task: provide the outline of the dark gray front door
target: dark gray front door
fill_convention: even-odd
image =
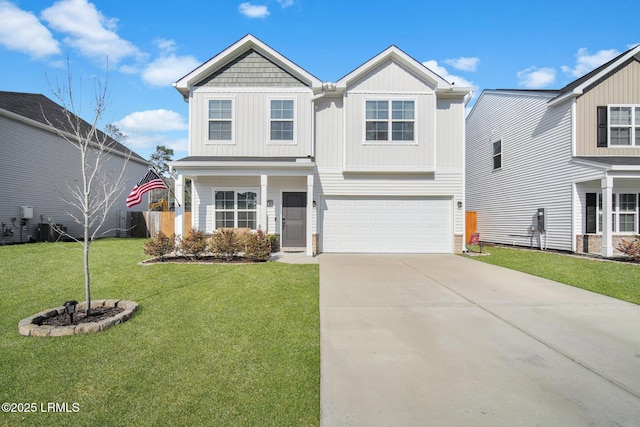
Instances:
[[[287,192],[283,194],[282,231],[282,240],[281,244],[283,249],[290,248],[306,248],[306,217],[307,195],[305,192]]]

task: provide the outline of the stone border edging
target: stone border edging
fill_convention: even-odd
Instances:
[[[138,309],[138,304],[132,301],[112,299],[106,300],[95,300],[91,301],[91,307],[95,308],[108,307],[106,308],[119,307],[125,310],[112,317],[95,322],[82,323],[77,325],[59,326],[41,325],[40,323],[45,319],[65,313],[65,307],[62,306],[42,311],[20,321],[18,325],[18,332],[24,336],[53,337],[78,334],[84,334],[93,333],[105,330],[111,327],[129,320]],[[86,309],[86,300],[76,305],[76,310],[82,310]]]

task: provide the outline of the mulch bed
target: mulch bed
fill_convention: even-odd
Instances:
[[[255,261],[239,256],[233,257],[232,259],[228,259],[217,256],[203,256],[199,258],[180,256],[166,256],[162,258],[158,257],[143,261],[142,264],[172,263],[193,263],[200,264],[198,263],[213,264],[245,264],[265,262],[266,261]]]
[[[90,315],[88,317],[85,310],[78,310],[73,316],[73,322],[69,322],[70,318],[68,314],[59,314],[56,316],[45,319],[40,325],[61,326],[77,325],[82,323],[97,322],[114,316],[124,311],[124,308],[118,307],[100,307],[91,309]]]

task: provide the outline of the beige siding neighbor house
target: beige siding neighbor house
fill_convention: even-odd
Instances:
[[[171,163],[179,189],[187,177],[192,181],[193,227],[209,232],[228,227],[259,229],[279,235],[284,250],[303,251],[308,255],[320,252],[348,252],[451,253],[462,250],[464,219],[462,205],[464,190],[464,115],[470,89],[455,87],[393,45],[336,82],[323,82],[249,34],[178,81],[175,86],[189,104],[190,126],[189,156]],[[176,230],[182,230],[181,210],[176,209]]]
[[[640,232],[640,46],[636,46],[559,90],[538,91],[518,90],[484,90],[466,120],[467,195],[466,204],[468,210],[476,211],[478,231],[484,241],[614,256],[619,241],[631,238]]]

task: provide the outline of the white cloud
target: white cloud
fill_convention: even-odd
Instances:
[[[556,70],[553,68],[538,68],[534,66],[517,72],[517,76],[519,80],[519,85],[529,89],[538,89],[547,87],[555,82],[556,74]]]
[[[144,151],[152,149],[159,145],[163,145],[177,152],[188,152],[188,139],[185,135],[188,125],[180,114],[169,110],[159,109],[135,112],[114,123],[123,133],[127,135],[126,145],[135,151]]]
[[[478,63],[480,62],[479,58],[475,57],[459,57],[461,58],[449,59],[445,60],[444,62],[449,65],[457,69],[464,71],[471,72],[475,72],[477,68]]]
[[[239,12],[249,18],[264,18],[270,14],[266,5],[254,5],[248,2],[244,2],[239,5]]]
[[[58,41],[54,39],[51,33],[38,19],[33,13],[22,10],[9,2],[0,0],[0,44],[11,50],[27,53],[33,58],[41,58],[61,53]]]
[[[147,151],[153,151],[154,148],[159,145],[164,145],[165,147],[173,149],[177,157],[179,157],[179,152],[187,154],[188,150],[188,138],[180,137],[176,137],[174,138],[166,134],[137,134],[133,135],[129,135],[129,137],[126,141],[125,145],[134,151],[138,152]]]
[[[293,5],[294,4],[294,0],[278,0],[278,3],[282,6],[280,7],[285,8]]]
[[[150,110],[135,112],[128,115],[122,119],[114,123],[119,128],[125,133],[130,135],[139,132],[157,132],[180,131],[186,130],[188,126],[180,114],[173,111],[162,109]]]
[[[152,86],[156,86],[160,87],[169,85],[193,70],[202,63],[192,56],[177,56],[173,54],[167,54],[156,59],[152,62],[146,65],[141,75],[143,81]]]
[[[107,18],[91,3],[86,0],[61,0],[41,12],[41,16],[49,25],[53,29],[67,35],[64,42],[79,50],[84,56],[102,61],[108,59],[110,63],[115,64],[128,57],[140,57],[142,54],[136,46],[130,42],[121,38],[115,31],[117,26],[117,18]]]
[[[155,40],[155,43],[161,51],[162,52],[166,54],[174,51],[175,49],[176,44],[174,40],[170,39],[164,39],[160,38]]]
[[[428,60],[422,64],[431,70],[447,81],[454,84],[459,87],[476,87],[473,83],[460,76],[457,76],[449,73],[447,69],[438,64],[438,62],[434,60]]]
[[[574,77],[578,78],[582,76],[619,55],[621,53],[615,49],[602,50],[590,55],[587,48],[580,48],[575,55],[576,59],[576,63],[574,67],[564,66],[561,67],[562,71]]]

